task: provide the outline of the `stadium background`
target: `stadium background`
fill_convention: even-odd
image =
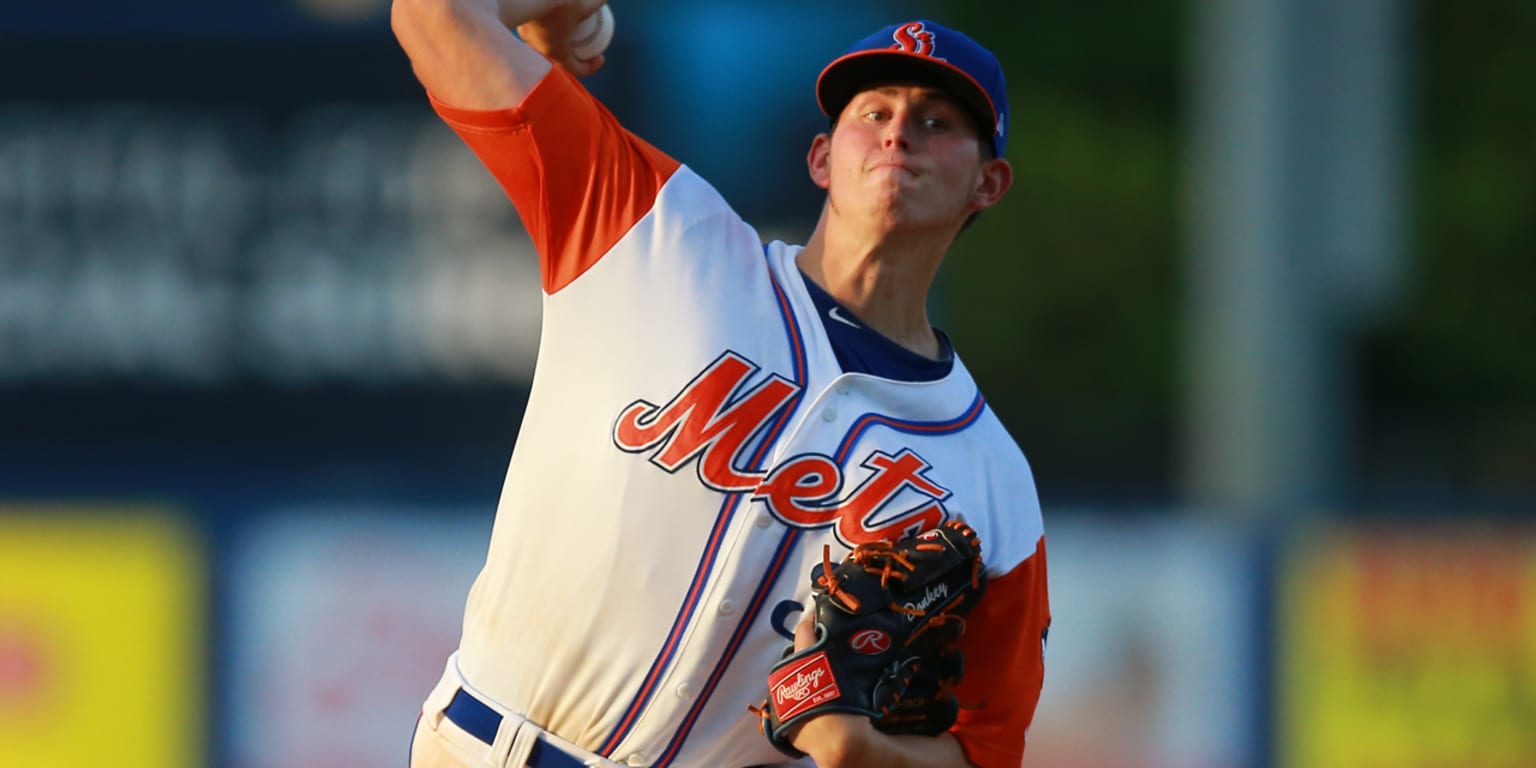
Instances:
[[[633,129],[702,171],[769,237],[802,237],[818,204],[799,159],[821,122],[809,93],[817,68],[850,39],[897,15],[925,15],[973,31],[1009,63],[1015,193],[961,239],[934,308],[1035,467],[1053,544],[1050,670],[1027,764],[1118,768],[1536,766],[1536,328],[1536,6],[1524,0],[1153,0],[1110,7],[1072,2],[908,4],[660,0],[630,9],[620,0],[612,65],[589,83]],[[537,283],[526,241],[493,185],[427,109],[376,0],[10,1],[0,12],[0,354],[0,765],[341,766],[401,764],[415,707],[455,639],[463,594],[480,560],[537,341]]]

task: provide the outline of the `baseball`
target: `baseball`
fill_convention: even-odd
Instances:
[[[580,60],[590,60],[602,54],[610,45],[614,32],[614,18],[609,6],[603,5],[594,13],[582,20],[574,30],[571,42],[573,54]]]

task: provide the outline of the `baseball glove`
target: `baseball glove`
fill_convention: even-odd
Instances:
[[[959,710],[951,689],[963,674],[963,661],[955,644],[964,630],[964,618],[985,592],[986,577],[976,533],[964,523],[952,521],[912,538],[859,545],[835,568],[826,549],[823,563],[811,570],[817,641],[799,652],[787,648],[768,676],[768,698],[757,708],[761,730],[778,750],[794,758],[804,755],[790,744],[788,733],[805,719],[831,712],[857,713],[870,717],[877,729],[891,733],[938,734],[951,727]]]

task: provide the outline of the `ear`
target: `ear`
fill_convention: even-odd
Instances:
[[[977,211],[984,210],[997,204],[1009,190],[1013,183],[1013,175],[1010,162],[1003,158],[995,158],[986,161],[982,166],[971,200],[971,207]]]
[[[830,166],[830,133],[820,133],[813,140],[807,156],[808,172],[814,184],[823,189],[829,188],[831,175]]]

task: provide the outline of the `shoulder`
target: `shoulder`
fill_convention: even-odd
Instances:
[[[967,433],[965,444],[966,457],[980,485],[980,503],[964,512],[966,522],[976,529],[981,539],[988,568],[995,574],[1008,572],[1034,554],[1045,532],[1044,519],[1033,469],[1021,446],[979,393],[980,412]],[[956,367],[968,377],[956,356]]]

